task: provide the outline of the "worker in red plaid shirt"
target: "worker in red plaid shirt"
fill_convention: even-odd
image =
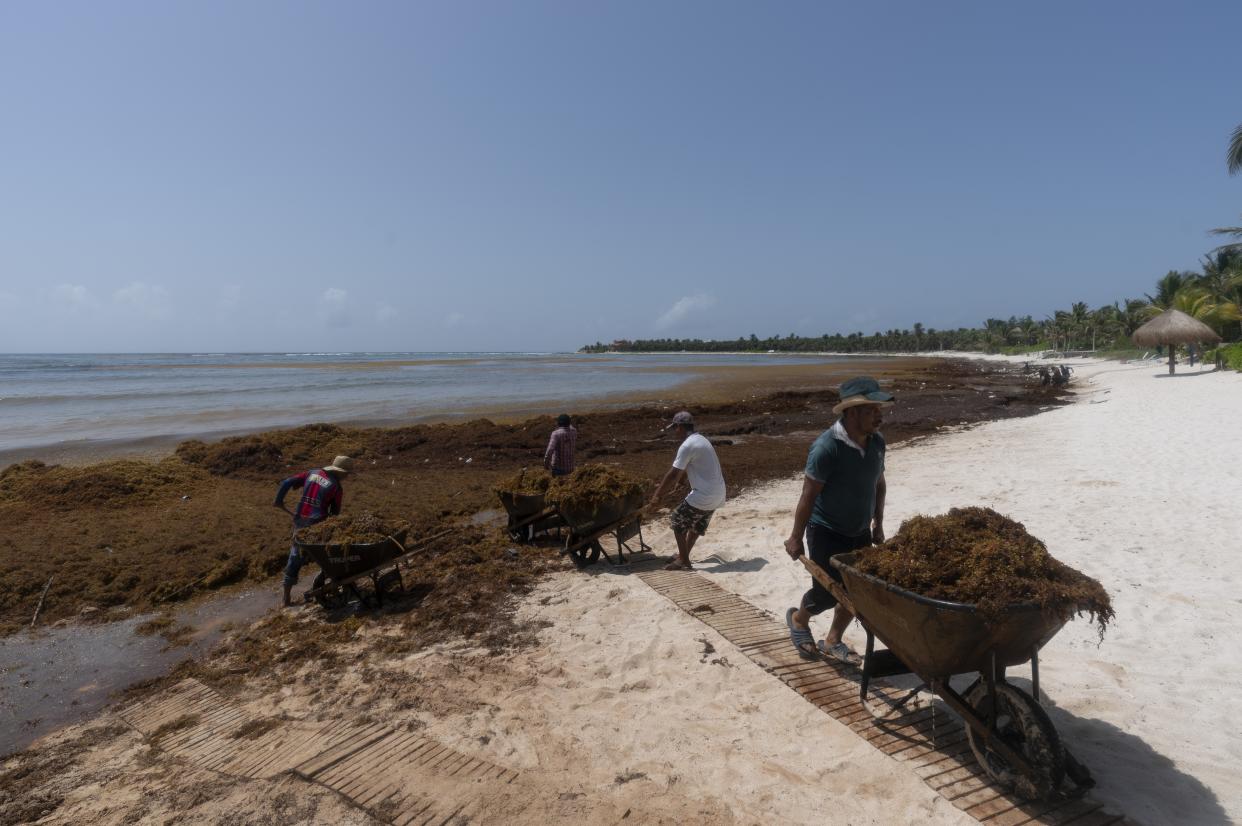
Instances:
[[[273,505],[292,514],[294,534],[300,528],[315,524],[329,517],[340,513],[343,498],[342,477],[353,469],[353,460],[347,456],[337,456],[331,465],[306,471],[282,480]],[[299,547],[295,543],[291,546],[283,581],[283,606],[291,606],[291,588],[297,581],[299,572],[304,563]],[[292,488],[301,488],[303,492],[296,510],[290,511],[284,504],[285,497]]]
[[[571,417],[567,414],[560,414],[557,418],[557,429],[552,433],[545,451],[544,466],[555,476],[562,476],[570,474],[575,468],[575,453],[577,430],[571,423]]]

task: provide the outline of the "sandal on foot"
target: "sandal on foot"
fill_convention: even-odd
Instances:
[[[809,628],[800,628],[793,622],[793,617],[797,610],[796,608],[789,608],[786,615],[786,620],[790,633],[790,639],[801,658],[806,659],[819,659],[819,654],[816,648],[814,638]]]
[[[849,665],[857,665],[860,661],[860,657],[854,652],[843,642],[839,642],[829,647],[822,639],[817,645],[818,650],[825,658]]]
[[[688,571],[693,570],[692,565],[688,564],[684,564],[675,559],[664,566],[664,570],[669,571]]]

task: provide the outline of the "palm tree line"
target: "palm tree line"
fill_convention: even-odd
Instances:
[[[1145,322],[1171,307],[1209,324],[1227,343],[1242,339],[1239,308],[1242,304],[1242,243],[1237,250],[1220,249],[1203,259],[1200,271],[1170,271],[1155,283],[1155,292],[1140,299],[1129,298],[1092,309],[1083,301],[1038,320],[1031,315],[987,319],[980,327],[940,330],[915,323],[912,329],[893,329],[871,333],[825,334],[820,336],[780,335],[761,338],[753,334],[735,339],[664,338],[599,342],[582,348],[583,352],[627,351],[632,352],[832,352],[855,353],[878,352],[917,352],[953,350],[994,352],[1073,351],[1112,351],[1133,349],[1129,337]]]
[[[1083,301],[1038,320],[1030,316],[987,319],[981,327],[939,330],[917,323],[910,329],[813,336],[785,335],[760,338],[754,334],[729,340],[668,338],[598,343],[581,348],[583,352],[626,351],[634,352],[679,351],[706,352],[918,352],[944,350],[998,352],[1131,350],[1130,337],[1140,325],[1167,309],[1177,309],[1207,324],[1227,342],[1242,342],[1242,226],[1214,228],[1210,233],[1233,239],[1204,256],[1197,270],[1169,271],[1155,283],[1155,292],[1140,299],[1129,298],[1092,309]],[[1225,163],[1230,174],[1242,173],[1242,124],[1232,132]]]

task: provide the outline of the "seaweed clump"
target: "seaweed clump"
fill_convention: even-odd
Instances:
[[[365,511],[356,515],[338,515],[313,525],[300,529],[297,533],[297,541],[309,544],[322,545],[354,545],[378,543],[407,531],[411,528],[409,521],[398,519],[391,519],[378,514]]]
[[[206,480],[206,474],[171,457],[157,462],[134,460],[120,460],[104,462],[87,467],[47,465],[35,459],[0,469],[0,504],[17,502],[57,510],[70,510],[88,505],[99,506],[119,506],[178,500]]]
[[[544,468],[524,468],[516,474],[503,480],[495,488],[495,492],[499,494],[534,496],[546,493],[553,480],[552,475]]]
[[[606,504],[620,500],[643,497],[646,489],[646,482],[614,466],[594,463],[581,466],[568,476],[560,477],[553,480],[546,493],[547,502],[558,507],[578,511],[593,511]]]
[[[928,597],[975,605],[984,619],[996,619],[1009,606],[1034,603],[1065,618],[1088,612],[1102,634],[1114,613],[1108,594],[1098,581],[1053,558],[1042,542],[1028,533],[1023,525],[987,507],[954,508],[942,516],[916,516],[904,522],[895,536],[883,545],[862,551],[854,567],[897,586]]]

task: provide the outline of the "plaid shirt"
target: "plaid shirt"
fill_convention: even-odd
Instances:
[[[544,465],[555,472],[567,474],[573,471],[575,464],[575,453],[577,430],[574,426],[558,427],[551,435],[545,454]]]
[[[282,505],[285,497],[290,489],[296,487],[303,488],[302,497],[293,515],[296,520],[309,524],[322,520],[329,516],[340,512],[343,496],[343,489],[340,482],[321,469],[313,469],[288,478],[282,481],[276,497],[276,505]]]

